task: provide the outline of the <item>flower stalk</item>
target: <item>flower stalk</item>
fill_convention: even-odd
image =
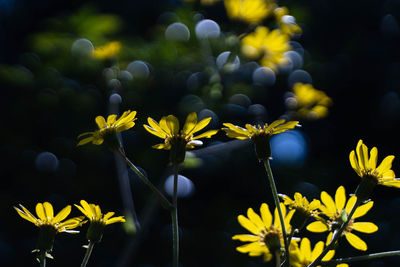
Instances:
[[[163,207],[169,210],[173,209],[173,205],[166,198],[148,178],[142,174],[138,168],[128,159],[124,152],[120,149],[121,150],[117,150],[117,152],[127,164],[140,178],[159,198]]]
[[[178,176],[178,164],[174,164],[174,173],[173,194],[173,207],[171,211],[172,226],[173,242],[173,267],[178,267],[179,265],[179,229],[178,224],[177,203],[177,196]]]
[[[284,242],[285,252],[285,264],[286,266],[290,266],[289,257],[289,245],[287,236],[287,232],[283,215],[278,196],[278,194],[274,180],[272,171],[270,165],[269,160],[264,158],[263,163],[264,161],[264,166],[266,170],[273,196],[276,208],[277,208],[282,229],[282,233]]]
[[[87,264],[93,250],[95,242],[91,242],[91,240],[88,245],[86,247],[86,252],[83,260],[81,264],[81,267],[85,267]]]
[[[393,256],[400,256],[400,250],[396,250],[398,251],[391,251],[376,253],[369,254],[361,256],[354,257],[342,258],[332,260],[320,263],[322,264],[320,265],[332,265],[344,263],[354,262],[358,261],[369,260],[386,257]]]
[[[44,250],[40,250],[40,252],[38,258],[39,263],[41,267],[45,267],[46,265],[46,251]]]

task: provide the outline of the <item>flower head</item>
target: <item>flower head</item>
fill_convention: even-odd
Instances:
[[[80,140],[77,145],[80,146],[91,142],[96,145],[101,145],[104,141],[108,147],[113,150],[118,149],[120,145],[116,135],[121,132],[127,130],[131,128],[135,125],[134,120],[136,120],[136,111],[132,111],[128,110],[123,113],[121,117],[117,121],[117,115],[113,114],[108,116],[106,121],[104,117],[98,115],[95,119],[95,121],[99,129],[99,130],[92,132],[86,132],[79,135],[78,139],[84,136],[89,136]]]
[[[80,231],[70,230],[80,226],[87,221],[83,221],[84,217],[82,216],[73,218],[63,221],[71,212],[71,206],[69,205],[62,209],[55,217],[53,207],[48,201],[43,203],[38,203],[36,206],[36,211],[37,217],[33,215],[30,211],[20,204],[19,205],[21,209],[14,207],[14,208],[22,218],[29,221],[35,225],[40,228],[40,233],[37,248],[39,250],[47,251],[51,251],[53,246],[54,238],[56,234],[62,232],[73,233],[77,233]]]
[[[273,254],[281,249],[283,242],[282,233],[282,229],[279,218],[277,209],[275,209],[274,216],[274,220],[267,204],[263,203],[260,208],[261,217],[250,207],[247,212],[247,217],[240,215],[238,216],[238,220],[242,227],[248,230],[252,234],[241,234],[233,236],[232,239],[250,243],[237,247],[237,251],[243,253],[247,253],[251,256],[263,256],[265,261],[271,260]],[[290,231],[291,227],[289,223],[293,215],[294,211],[291,211],[286,214],[286,207],[281,203],[281,208],[284,215],[285,225],[288,231]]]
[[[150,133],[160,138],[164,139],[164,143],[155,145],[152,148],[160,149],[171,150],[170,158],[172,163],[178,163],[183,162],[186,148],[192,149],[196,146],[200,146],[204,143],[197,139],[206,138],[210,138],[218,132],[218,130],[213,130],[207,131],[199,135],[194,136],[195,133],[200,131],[206,127],[212,119],[209,117],[197,122],[197,113],[193,112],[187,116],[184,126],[181,130],[180,128],[178,119],[174,115],[163,116],[158,124],[154,119],[149,117],[148,120],[149,125],[144,125],[144,128]]]
[[[293,201],[290,197],[282,194],[278,195],[284,200],[284,204],[295,210],[295,212],[290,222],[292,226],[296,229],[301,229],[304,225],[307,219],[311,217],[317,216],[318,212],[317,210],[321,205],[320,201],[315,199],[310,203],[307,198],[302,196],[299,192],[295,192]]]
[[[332,101],[323,91],[315,89],[311,84],[295,83],[293,87],[293,91],[295,100],[295,104],[291,108],[295,109],[298,116],[303,118],[316,119],[322,118],[328,115],[328,108],[332,103]]]
[[[277,67],[283,65],[287,64],[287,60],[285,58],[284,53],[290,50],[289,39],[289,35],[283,34],[278,30],[274,30],[270,31],[267,27],[260,26],[256,28],[255,32],[249,34],[243,38],[241,43],[242,47],[242,51],[245,56],[253,60],[258,60],[262,66],[268,67],[277,72]]]
[[[323,252],[324,248],[324,241],[319,241],[312,250],[311,245],[311,241],[307,238],[302,238],[299,247],[296,241],[291,243],[290,260],[291,266],[296,267],[306,267],[319,257],[319,255]],[[335,250],[331,250],[323,257],[322,261],[328,261],[332,259],[335,253]],[[343,267],[348,266],[347,264],[340,264],[336,267]]]
[[[117,55],[120,51],[122,47],[121,43],[117,41],[112,41],[114,42],[109,42],[102,46],[97,47],[94,49],[93,56],[94,57],[98,59],[109,59]]]
[[[92,204],[87,203],[84,199],[80,201],[81,206],[74,204],[90,221],[90,225],[87,233],[87,237],[90,242],[96,242],[94,243],[100,242],[103,233],[104,227],[110,224],[121,222],[125,222],[124,216],[112,217],[115,213],[113,212],[109,212],[103,215],[100,208],[98,205]]]
[[[355,204],[357,197],[354,196],[350,197],[346,203],[345,187],[341,186],[337,189],[335,196],[335,202],[329,194],[324,191],[321,194],[321,198],[322,204],[319,209],[320,209],[322,213],[327,219],[320,217],[318,221],[313,222],[307,226],[307,230],[314,232],[319,232],[334,231],[341,227],[342,224],[347,221],[347,216]],[[344,235],[347,241],[355,248],[363,251],[367,250],[367,244],[361,239],[353,233],[353,230],[364,233],[371,233],[375,232],[379,229],[374,223],[368,222],[355,222],[356,219],[365,215],[373,206],[373,200],[365,204],[361,205],[356,209],[345,230],[343,231],[342,236]],[[328,238],[330,242],[332,233],[331,232]]]
[[[272,135],[278,134],[294,128],[294,127],[299,126],[298,121],[290,121],[285,123],[285,120],[277,120],[268,125],[267,123],[263,126],[259,125],[255,126],[248,124],[245,125],[246,128],[239,127],[234,125],[230,123],[224,123],[222,124],[228,128],[222,128],[226,133],[228,137],[239,139],[250,139],[254,142],[256,150],[257,157],[262,160],[269,158],[271,153],[270,148],[269,140]]]
[[[373,147],[370,151],[370,155],[368,158],[368,147],[364,144],[362,140],[359,140],[355,151],[351,151],[349,156],[350,162],[352,167],[355,171],[362,179],[362,180],[356,192],[357,197],[361,198],[362,200],[367,199],[377,184],[393,187],[400,188],[400,180],[395,178],[395,174],[392,169],[392,163],[394,159],[394,155],[390,155],[385,158],[377,168],[377,161],[378,151],[376,147]]]
[[[231,19],[243,21],[247,23],[258,23],[265,19],[272,11],[276,6],[275,1],[271,0],[225,0],[224,2],[228,17]]]

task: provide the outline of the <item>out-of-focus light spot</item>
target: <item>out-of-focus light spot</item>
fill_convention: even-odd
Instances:
[[[289,87],[293,87],[294,84],[299,82],[301,83],[308,84],[312,84],[312,79],[311,75],[307,72],[303,70],[295,70],[289,75],[288,80]]]
[[[300,54],[301,57],[305,56],[304,55],[304,49],[300,43],[296,41],[290,41],[289,43],[292,48],[293,51],[295,51]]]
[[[228,60],[232,52],[226,51],[224,52],[223,52],[217,57],[216,62],[217,67],[220,69],[224,68],[224,70],[232,72],[233,71],[237,70],[240,66],[240,60],[238,56],[235,56],[234,61],[230,60],[230,62],[228,62]]]
[[[187,81],[187,88],[192,91],[198,89],[198,88],[200,84],[202,74],[201,72],[197,72],[190,75]]]
[[[305,182],[297,182],[294,187],[296,192],[298,192],[300,193],[307,198],[310,202],[314,199],[318,199],[320,195],[320,191],[318,188],[318,187],[311,183]]]
[[[290,61],[292,64],[292,69],[297,69],[302,67],[303,65],[303,59],[301,55],[298,52],[294,51],[289,51],[284,54],[286,59]]]
[[[394,16],[390,14],[386,14],[382,19],[381,24],[381,30],[384,36],[386,37],[390,37],[397,36],[400,32],[400,28],[398,22]]]
[[[193,20],[196,22],[198,22],[204,19],[204,18],[203,14],[199,13],[197,13],[193,16]]]
[[[257,85],[266,86],[271,86],[275,83],[276,79],[276,78],[275,74],[273,70],[267,67],[259,67],[254,71],[252,75],[253,83]]]
[[[180,109],[185,112],[188,113],[200,110],[204,108],[204,104],[201,98],[195,95],[190,94],[183,97],[179,104]]]
[[[131,81],[133,78],[132,74],[129,71],[123,70],[121,71],[120,71],[118,76],[119,80],[124,81]]]
[[[212,20],[207,19],[203,19],[205,20],[202,20],[196,24],[195,31],[197,38],[202,39],[214,38],[218,38],[220,34],[220,28],[218,24]]]
[[[115,93],[111,95],[110,94],[109,101],[112,104],[118,104],[122,103],[122,98],[119,94]]]
[[[266,121],[267,117],[267,113],[266,109],[263,105],[257,104],[253,104],[248,107],[248,113],[253,117],[256,124],[261,124],[261,123]]]
[[[107,84],[109,88],[114,89],[112,90],[116,90],[120,88],[121,88],[121,82],[117,79],[111,79]]]
[[[179,198],[183,198],[191,196],[194,193],[195,187],[192,181],[189,179],[181,175],[178,175],[177,188],[177,195]],[[173,196],[174,180],[174,176],[172,175],[166,179],[164,186],[164,189],[168,195]]]
[[[229,98],[229,103],[231,104],[235,104],[241,106],[246,107],[246,108],[251,105],[251,101],[249,97],[243,94],[235,94]]]
[[[211,117],[212,119],[208,125],[207,128],[213,129],[218,127],[219,123],[219,119],[217,115],[212,110],[208,109],[204,109],[200,111],[198,115],[198,121],[199,121],[206,118]]]
[[[298,105],[296,98],[292,96],[285,98],[285,105],[290,109],[295,109]]]
[[[54,172],[57,170],[59,163],[58,159],[57,158],[53,153],[49,152],[43,152],[39,154],[38,154],[35,160],[35,165],[37,170],[43,172]]]
[[[40,58],[37,54],[33,53],[25,53],[20,56],[19,61],[21,64],[31,70],[37,69],[42,66],[40,65],[42,64]]]
[[[247,115],[247,108],[244,107],[239,105],[233,104],[225,104],[223,107],[224,112],[225,112],[234,118],[245,118]]]
[[[113,70],[115,69],[109,68],[105,68],[102,73],[102,74],[107,81],[112,79],[117,78],[117,75],[115,71]]]
[[[94,47],[92,43],[89,40],[85,39],[77,39],[73,44],[71,50],[71,52],[73,56],[82,57],[92,56],[94,51]]]
[[[272,136],[270,141],[271,143],[271,150],[274,164],[289,166],[299,167],[303,165],[305,161],[307,152],[307,145],[305,140],[301,132],[294,130],[282,133]]]
[[[149,68],[145,62],[137,60],[138,61],[134,61],[128,64],[127,68],[127,72],[128,71],[132,74],[133,78],[144,79],[145,79],[149,76],[150,72]]]
[[[178,22],[177,22],[168,26],[165,32],[165,37],[167,40],[174,41],[188,41],[190,38],[190,33],[188,28],[185,24]]]

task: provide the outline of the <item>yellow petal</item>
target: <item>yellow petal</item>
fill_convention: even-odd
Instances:
[[[135,125],[135,123],[131,121],[132,122],[127,122],[120,125],[116,128],[116,132],[119,133],[123,131],[127,130],[131,128]]]
[[[105,214],[103,218],[104,221],[106,221],[110,218],[116,213],[113,212],[109,212]]]
[[[265,132],[267,132],[271,131],[271,130],[279,125],[283,124],[286,121],[283,119],[281,120],[277,120],[273,122],[268,126],[267,127],[265,130]]]
[[[310,211],[318,209],[321,205],[320,201],[315,199],[309,204],[309,210],[312,210]]]
[[[241,127],[233,125],[234,124],[228,123],[223,123],[224,126],[229,127],[227,128],[234,132],[235,132],[240,135],[242,136],[246,136],[248,138],[250,136],[249,132],[245,129]],[[224,128],[222,129],[226,131],[226,128]]]
[[[217,130],[211,130],[206,132],[205,132],[199,135],[192,138],[193,140],[203,138],[212,138],[210,137],[214,135],[219,131]]]
[[[169,150],[171,149],[171,145],[168,143],[169,144],[164,143],[163,144],[159,144],[152,146],[153,148],[158,149],[162,149]]]
[[[328,231],[329,229],[327,225],[320,221],[316,221],[311,223],[306,227],[307,230],[311,232],[315,232],[319,233]]]
[[[83,139],[78,142],[77,146],[85,145],[86,144],[94,140],[93,136],[89,137]]]
[[[260,238],[258,236],[246,234],[241,234],[239,235],[234,235],[232,238],[232,240],[238,240],[244,242],[254,242],[259,241]]]
[[[231,129],[226,128],[222,128],[222,130],[226,132],[227,136],[231,138],[234,138],[242,140],[247,139],[249,138],[248,134],[242,134],[235,131]]]
[[[352,167],[360,177],[362,176],[361,171],[359,166],[358,161],[355,154],[355,153],[354,149],[353,152],[352,150],[349,156],[350,162]]]
[[[159,138],[160,137],[164,139],[167,137],[167,132],[165,132],[155,120],[149,117],[148,120],[148,122],[151,128],[160,134]]]
[[[117,216],[119,217],[114,217],[106,221],[106,225],[107,225],[119,222],[123,222],[127,221],[122,217],[124,216]]]
[[[356,219],[357,218],[364,216],[373,206],[374,202],[372,201],[370,201],[365,204],[361,205],[356,209],[355,213],[354,213],[352,218]]]
[[[358,161],[360,168],[360,169],[364,170],[365,168],[365,160],[363,151],[362,147],[363,145],[363,141],[360,139],[357,145],[356,150]]]
[[[347,202],[345,209],[347,214],[348,214],[352,211],[351,210],[355,204],[355,203],[357,199],[357,197],[355,196],[351,196]],[[354,216],[353,214],[353,218],[355,218]]]
[[[355,248],[363,251],[367,250],[367,244],[357,236],[352,233],[349,232],[345,234],[345,236],[348,242]]]
[[[115,122],[117,115],[115,114],[111,114],[113,115],[109,115],[107,118],[107,124],[110,126]]]
[[[173,134],[167,123],[167,117],[163,116],[165,117],[162,117],[159,123],[159,126],[162,130],[163,131],[169,136],[172,136]]]
[[[248,124],[245,125],[246,128],[251,134],[258,133],[258,130],[255,126]]]
[[[304,238],[301,240],[300,247],[301,252],[306,259],[310,259],[311,257],[311,244],[309,239],[308,238]]]
[[[78,208],[86,217],[90,219],[92,218],[91,216],[91,212],[87,212],[84,208],[78,205],[74,204],[74,206]]]
[[[310,261],[314,261],[322,252],[324,248],[324,243],[323,241],[319,241],[315,246],[311,253],[310,258],[306,258]]]
[[[263,222],[266,227],[266,228],[270,228],[272,223],[272,215],[268,206],[266,203],[263,203],[260,208],[260,211]]]
[[[166,118],[166,124],[168,128],[169,128],[172,135],[177,135],[179,132],[179,123],[178,119],[174,116],[172,115],[168,115]]]
[[[46,219],[46,215],[44,207],[42,203],[38,203],[36,206],[36,213],[39,219],[44,222],[47,218]]]
[[[247,216],[250,221],[253,222],[256,227],[261,230],[266,228],[265,227],[263,221],[262,221],[260,216],[254,212],[255,211],[251,208],[249,208],[247,212]]]
[[[256,225],[244,216],[243,215],[239,215],[238,217],[238,221],[242,227],[243,227],[249,231],[250,232],[256,235],[259,235],[260,231],[260,229],[256,227]]]
[[[92,219],[96,218],[93,216],[95,216],[94,212],[89,204],[85,200],[81,200],[80,203],[82,207],[86,212],[87,213],[87,217],[92,220]]]
[[[31,222],[35,224],[36,226],[37,221],[36,217],[35,217],[30,213],[25,213],[19,209],[15,207],[14,208],[22,218]]]
[[[376,170],[378,173],[382,174],[391,169],[392,165],[392,163],[395,157],[392,155],[386,157],[385,158],[381,163]]]
[[[98,125],[99,129],[102,129],[106,127],[107,125],[105,120],[104,117],[100,116],[97,116],[95,119],[96,124]]]
[[[255,253],[259,252],[263,252],[265,249],[262,248],[259,242],[251,242],[253,243],[246,244],[236,248],[237,250],[238,251],[242,253],[247,253],[251,252]]]
[[[400,181],[398,180],[394,180],[392,181],[380,183],[383,185],[393,187],[400,188]]]
[[[274,213],[274,226],[280,229],[282,229],[281,226],[281,222],[279,216],[278,210],[279,209],[275,208]],[[281,210],[284,218],[285,218],[286,212],[286,208],[284,204],[282,203],[280,203]],[[286,230],[288,230],[287,228]]]
[[[345,205],[346,199],[345,188],[342,186],[340,186],[337,190],[335,196],[336,210],[339,212],[341,212],[343,209]]]
[[[294,194],[294,200],[297,206],[302,206],[303,198],[301,194],[297,192]]]
[[[71,206],[69,205],[64,208],[54,217],[53,222],[54,223],[58,223],[65,219],[70,213],[71,211]]]
[[[54,211],[52,205],[48,202],[44,202],[43,205],[47,219],[47,220],[51,220],[54,216]]]
[[[355,230],[364,233],[373,233],[377,231],[378,229],[378,228],[374,223],[368,222],[356,222],[351,225],[351,227]]]
[[[322,261],[328,261],[332,259],[335,253],[335,250],[329,250],[327,254],[323,257]]]
[[[335,214],[336,212],[336,207],[335,203],[332,198],[327,192],[323,191],[322,193],[321,191],[321,200],[328,210],[330,214]],[[326,214],[329,216],[331,215]]]
[[[213,118],[209,117],[207,118],[206,118],[197,123],[195,127],[192,132],[193,134],[201,130],[207,126],[211,120]]]
[[[368,163],[368,168],[372,170],[375,170],[376,168],[377,163],[377,159],[378,151],[376,147],[373,147],[370,152],[370,157]]]
[[[157,131],[153,128],[147,125],[143,125],[146,130],[150,133],[154,135],[163,139],[164,139],[168,136],[167,135],[164,131],[161,131],[163,130]]]
[[[191,112],[187,117],[184,125],[182,130],[185,135],[187,135],[191,134],[193,130],[197,123],[197,116],[196,112]]]
[[[89,135],[93,135],[94,132],[85,132],[79,135],[78,136],[77,138],[79,139],[83,136]]]

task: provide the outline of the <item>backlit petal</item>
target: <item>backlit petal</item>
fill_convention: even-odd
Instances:
[[[119,222],[123,222],[127,221],[122,217],[124,216],[117,216],[119,217],[114,217],[106,221],[106,225],[107,225]]]
[[[355,203],[357,199],[357,197],[355,196],[351,196],[347,202],[345,209],[347,214],[348,214],[352,211],[351,210],[355,204]],[[355,218],[354,216],[353,214],[353,218]]]
[[[36,226],[37,220],[32,214],[27,214],[22,211],[19,209],[15,207],[14,208],[22,218],[31,222],[35,224]]]
[[[311,244],[309,239],[308,238],[304,238],[301,240],[300,247],[301,252],[306,259],[310,259],[311,257]]]
[[[363,251],[367,250],[367,244],[357,236],[352,233],[349,232],[345,234],[345,236],[348,242],[355,248]]]
[[[104,117],[101,116],[97,116],[95,119],[96,124],[98,125],[99,129],[102,129],[106,127],[106,125],[107,125],[105,120]]]
[[[306,228],[308,231],[315,232],[319,233],[328,231],[329,229],[327,225],[320,221],[317,221],[310,223]]]
[[[352,167],[360,177],[362,176],[358,162],[357,158],[356,157],[355,151],[354,150],[350,152],[349,159]]]
[[[382,174],[391,169],[392,165],[392,163],[395,157],[392,155],[386,157],[385,158],[381,163],[376,170],[378,173]]]
[[[163,139],[164,139],[168,136],[167,135],[164,131],[160,129],[160,131],[157,131],[153,128],[147,125],[143,125],[146,130],[150,133],[154,135]]]
[[[351,225],[351,227],[355,230],[364,233],[373,233],[377,231],[378,229],[378,228],[374,223],[368,222],[356,222]]]
[[[54,217],[53,222],[54,223],[58,223],[65,219],[70,213],[71,211],[71,206],[69,205],[64,208]]]
[[[328,210],[330,214],[335,214],[336,212],[336,207],[335,203],[332,198],[327,192],[323,191],[322,193],[321,191],[321,200],[324,205],[325,205]],[[329,216],[328,213],[327,215]]]
[[[346,199],[345,188],[342,186],[340,186],[337,190],[335,195],[335,199],[336,207],[337,211],[340,212],[342,211],[345,205]]]
[[[196,112],[191,112],[187,117],[184,125],[182,130],[185,135],[188,135],[192,133],[192,131],[196,125],[197,123],[197,116]]]
[[[166,123],[168,128],[169,128],[172,135],[177,135],[179,132],[179,122],[177,118],[176,117],[172,115],[168,115],[166,118]]]
[[[48,202],[44,202],[43,205],[47,219],[50,220],[54,217],[54,211],[52,205]]]
[[[250,221],[253,222],[256,227],[261,230],[262,229],[266,228],[265,227],[261,218],[258,214],[256,214],[252,208],[249,208],[247,212],[247,216]]]
[[[361,205],[356,209],[355,213],[354,213],[352,218],[356,219],[357,218],[364,216],[373,206],[374,202],[372,201],[370,201],[365,204]]]
[[[376,168],[377,163],[377,159],[378,151],[376,147],[373,147],[370,152],[370,157],[368,163],[368,168],[372,170],[375,170]]]
[[[253,222],[252,222],[244,216],[243,215],[239,215],[238,217],[238,221],[242,227],[243,227],[253,234],[258,235],[260,233],[260,229],[259,229],[255,226]]]
[[[266,203],[263,203],[260,208],[261,217],[266,228],[270,228],[272,223],[272,215],[268,206]]]
[[[253,243],[246,244],[236,248],[237,250],[238,251],[242,253],[247,253],[251,252],[255,253],[259,252],[263,252],[264,249],[263,248],[260,244],[259,242],[251,242]]]
[[[193,134],[201,130],[207,126],[211,120],[213,118],[209,117],[207,118],[206,118],[198,122],[192,132]]]
[[[38,203],[36,206],[36,213],[40,220],[44,222],[47,218],[46,219],[46,215],[44,207],[42,203]]]
[[[210,137],[214,135],[219,131],[217,130],[209,130],[211,131],[207,131],[197,136],[195,136],[191,139],[209,138],[212,138]]]
[[[255,242],[259,240],[260,238],[258,236],[246,234],[241,234],[239,235],[234,235],[232,238],[232,240],[238,240],[244,242]]]

